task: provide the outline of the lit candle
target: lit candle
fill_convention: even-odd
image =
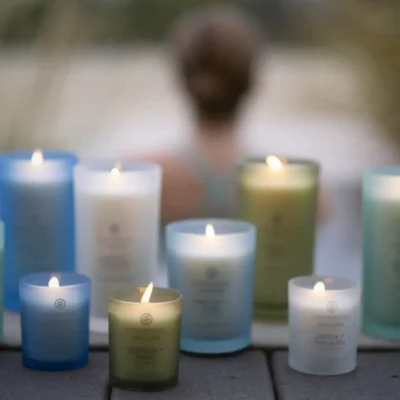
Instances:
[[[158,252],[160,195],[161,185],[161,169],[159,165],[148,163],[139,163],[127,164],[91,161],[77,165],[75,171],[76,244],[77,248],[77,269],[92,278],[92,314],[97,317],[107,318],[108,302],[111,293],[129,284],[135,287],[143,285],[154,279],[156,273]]]
[[[400,167],[378,167],[368,171],[365,175],[363,189],[363,230],[364,242],[363,249],[364,255],[363,260],[364,264],[363,328],[365,333],[375,336],[390,339],[400,339],[400,195]]]
[[[4,296],[4,291],[3,272],[3,268],[4,262],[3,264],[4,250],[4,224],[0,219],[0,340],[3,336],[3,318]]]
[[[343,374],[351,371],[356,367],[357,349],[357,343],[359,324],[360,286],[343,278],[325,278],[313,276],[305,276],[292,279],[289,283],[289,365],[294,369],[300,372],[318,375],[334,375]]]
[[[239,180],[241,203],[241,217],[257,226],[257,242],[254,297],[254,314],[256,319],[285,319],[287,315],[287,281],[293,277],[312,273],[313,264],[315,227],[319,166],[310,161],[291,159],[281,159],[275,156],[269,156],[262,160],[252,160],[242,165]]]
[[[74,240],[73,236],[74,230],[72,168],[76,161],[76,157],[69,153],[37,150],[33,152],[14,152],[0,155],[0,189],[2,218],[5,224],[5,251],[4,268],[5,290],[5,307],[14,310],[19,310],[18,285],[19,279],[26,274],[56,270],[61,271],[72,271],[75,263]]]
[[[109,301],[109,332],[110,354],[110,381],[112,386],[124,389],[148,391],[159,390],[175,386],[178,382],[179,366],[179,349],[181,318],[182,296],[179,292],[170,289],[155,288],[151,282],[147,288],[143,287],[133,290],[127,290],[114,293]]]
[[[254,258],[256,234],[254,226],[245,221],[217,220],[190,220],[175,222],[166,227],[167,260],[170,286],[182,292],[184,298],[181,349],[189,352],[217,354],[237,351],[248,346],[251,340]]]
[[[68,370],[83,367],[88,363],[89,339],[89,313],[90,291],[90,280],[85,276],[72,273],[40,273],[24,276],[20,282],[22,345],[23,363],[29,368],[45,370]]]

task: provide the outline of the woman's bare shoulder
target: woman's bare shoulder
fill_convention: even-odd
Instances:
[[[196,211],[201,200],[201,195],[202,191],[201,187],[182,161],[177,156],[166,154],[155,154],[144,157],[140,157],[140,160],[144,161],[157,163],[161,166],[163,171],[162,190],[162,215],[164,222],[168,222],[178,219],[195,217]]]

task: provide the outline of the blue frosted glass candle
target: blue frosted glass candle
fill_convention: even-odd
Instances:
[[[5,291],[5,307],[17,311],[19,310],[18,286],[19,279],[26,274],[49,271],[74,271],[74,225],[72,169],[77,160],[74,155],[65,152],[45,151],[19,151],[0,155],[0,189],[2,218],[5,224],[5,248],[4,269]]]
[[[181,344],[181,349],[190,352],[206,354],[219,354],[233,352],[246,348],[251,342],[254,262],[256,231],[255,227],[247,222],[215,219],[217,220],[189,220],[172,223],[166,227],[166,240],[168,267],[170,286],[183,294],[183,314]]]
[[[363,331],[373,336],[391,339],[400,339],[400,167],[378,167],[370,170],[365,174],[363,186],[363,261],[364,265],[363,286]]]
[[[23,364],[27,367],[35,369],[56,371],[61,370],[68,370],[83,367],[88,363],[89,341],[89,316],[90,294],[90,279],[86,276],[73,273],[39,273],[25,276],[20,281],[19,290],[21,302],[21,319]]]
[[[3,266],[4,244],[4,225],[2,221],[0,219],[0,340],[3,336],[3,309],[4,295],[3,274]]]

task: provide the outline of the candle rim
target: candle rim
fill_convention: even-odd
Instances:
[[[388,177],[400,177],[400,165],[382,165],[380,166],[375,166],[367,169],[364,174],[365,178],[377,176]]]
[[[175,303],[181,301],[183,298],[183,294],[179,291],[175,289],[155,286],[153,288],[152,296],[156,295],[156,291],[161,291],[165,293],[172,293],[176,296],[172,299],[163,301],[154,301],[152,297],[148,303],[141,302],[141,296],[144,294],[136,292],[140,290],[145,290],[147,286],[140,286],[133,288],[127,288],[115,291],[110,295],[109,301],[111,301],[122,304],[148,305],[150,304],[163,305]],[[126,297],[138,294],[138,300],[127,300]]]
[[[16,162],[14,163],[23,162],[27,162],[31,163],[32,155],[38,150],[42,153],[43,157],[43,164],[51,163],[55,163],[76,164],[78,160],[77,156],[72,152],[57,150],[51,150],[43,148],[37,148],[30,150],[19,150],[1,153],[0,154],[0,162]]]
[[[350,292],[361,289],[361,285],[357,282],[350,279],[339,276],[327,276],[311,275],[306,276],[300,276],[293,278],[289,280],[289,285],[297,289],[302,290],[310,291],[314,293],[327,293],[346,292]],[[342,288],[330,288],[327,280],[332,280],[336,280],[348,286]],[[318,282],[323,282],[325,285],[325,291],[313,291],[314,285]],[[309,286],[303,283],[309,281]]]
[[[214,239],[230,237],[248,236],[250,234],[255,234],[256,230],[255,226],[251,223],[240,219],[228,219],[218,218],[208,219],[194,218],[192,219],[185,219],[169,223],[166,227],[167,234],[184,235],[194,237],[210,237],[210,239]],[[215,235],[211,237],[205,234],[207,225],[212,225]],[[235,229],[229,230],[221,233],[218,227],[224,224],[226,229],[230,227],[240,227]],[[196,228],[195,232],[189,228]]]
[[[122,175],[128,173],[161,173],[162,168],[160,164],[154,162],[140,161],[126,161],[114,159],[106,159],[95,158],[81,161],[80,163],[76,165],[75,169],[80,170],[85,172],[96,173],[110,173],[112,169],[116,167],[116,165],[121,165],[120,171]]]
[[[284,161],[282,168],[289,167],[301,167],[307,170],[313,170],[319,172],[320,168],[320,164],[318,161],[308,158],[294,157],[290,156],[286,156],[278,154],[269,153],[263,156],[248,157],[243,159],[238,165],[240,169],[245,169],[246,167],[257,166],[264,166],[269,167],[266,163],[266,158],[269,156],[273,156],[278,157],[282,161]]]
[[[91,281],[89,277],[83,274],[72,272],[63,272],[56,271],[52,272],[45,272],[33,273],[26,275],[21,278],[19,283],[21,287],[42,288],[56,289],[63,288],[72,288],[82,286],[90,285]],[[49,280],[53,277],[57,277],[59,281],[59,286],[55,287],[48,287]],[[68,283],[68,278],[71,279],[76,280],[76,282],[64,284],[66,279]]]

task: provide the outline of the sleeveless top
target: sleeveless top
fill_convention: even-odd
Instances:
[[[196,181],[202,186],[202,197],[194,218],[236,218],[237,189],[237,169],[235,164],[228,170],[221,171],[211,166],[201,153],[191,146],[187,146],[175,155],[177,158],[193,176]]]

